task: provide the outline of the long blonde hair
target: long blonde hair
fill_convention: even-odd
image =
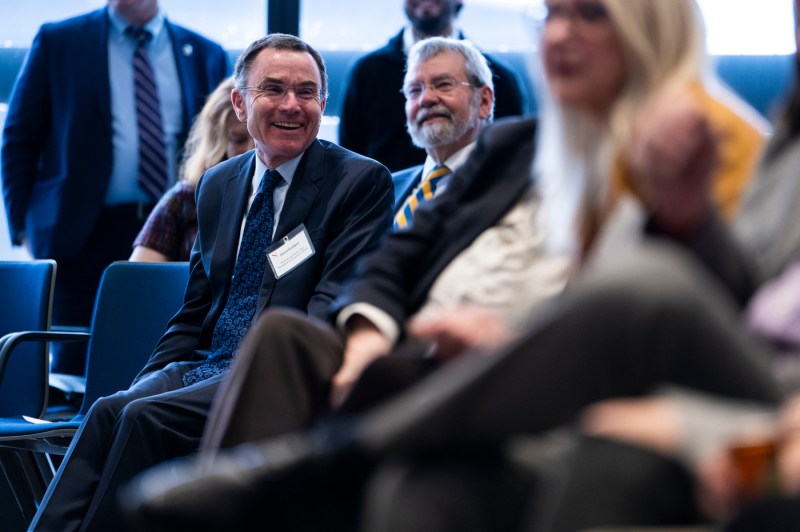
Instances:
[[[705,29],[701,14],[695,0],[601,0],[624,54],[627,68],[624,83],[608,114],[608,119],[603,122],[583,111],[563,107],[548,93],[544,82],[538,84],[541,122],[535,170],[543,200],[541,206],[540,218],[545,224],[550,246],[553,250],[573,252],[576,216],[585,200],[601,203],[605,201],[616,157],[631,138],[636,116],[654,95],[670,86],[696,82],[704,83],[714,78],[705,47]]]
[[[182,163],[179,174],[179,179],[187,184],[195,185],[202,174],[211,167],[225,160],[227,144],[227,124],[230,117],[234,115],[234,110],[231,100],[231,92],[233,88],[233,78],[229,77],[222,81],[218,86],[208,97],[205,104],[193,123],[185,145]]]

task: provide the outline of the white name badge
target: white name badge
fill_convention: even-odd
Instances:
[[[316,253],[304,224],[301,224],[268,249],[267,254],[268,259],[276,279],[280,278],[304,262]]]

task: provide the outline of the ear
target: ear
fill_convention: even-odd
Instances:
[[[320,100],[321,113],[322,111],[323,115],[327,104],[327,99],[322,99],[324,100]]]
[[[237,118],[240,122],[247,123],[247,117],[246,106],[244,96],[238,89],[234,88],[231,93],[231,101]]]
[[[479,117],[484,120],[488,119],[491,113],[494,102],[494,94],[491,88],[487,86],[480,87],[480,98]]]

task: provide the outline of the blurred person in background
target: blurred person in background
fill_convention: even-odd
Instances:
[[[156,201],[177,178],[178,155],[193,119],[208,95],[230,72],[228,56],[220,45],[167,19],[156,0],[109,0],[106,7],[66,20],[42,25],[35,37],[11,95],[3,134],[2,157],[3,192],[12,244],[26,247],[33,257],[55,259],[58,264],[58,281],[55,288],[52,319],[54,326],[89,326],[99,279],[105,267],[113,261],[129,258],[131,243]],[[85,370],[85,347],[75,345],[53,346],[53,372],[83,375]]]
[[[184,151],[183,160],[179,175],[179,180],[160,200],[148,217],[133,244],[134,248],[129,260],[143,262],[188,261],[197,231],[197,219],[194,195],[198,180],[209,168],[223,161],[252,149],[254,145],[245,125],[237,119],[231,100],[231,92],[234,87],[232,78],[227,78],[212,93],[191,127]]]

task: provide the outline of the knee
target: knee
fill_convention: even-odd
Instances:
[[[87,414],[87,419],[97,420],[102,419],[116,419],[130,401],[130,399],[124,391],[121,391],[109,396],[98,398],[93,404]]]
[[[297,335],[298,331],[306,329],[309,325],[310,318],[306,315],[293,309],[285,308],[271,309],[258,316],[251,326],[247,334],[246,338],[253,338],[257,341],[269,338],[270,341],[285,337],[291,337]]]
[[[297,311],[290,309],[272,309],[259,316],[243,340],[238,358],[250,360],[249,364],[303,364],[307,361],[316,359],[329,348],[334,352],[343,350],[342,342],[337,333],[328,325]]]
[[[724,300],[718,297],[719,291],[714,280],[684,252],[671,245],[654,243],[642,246],[620,256],[618,260],[590,268],[575,292],[575,296],[584,306],[611,309],[617,308],[627,315],[647,314],[651,311],[682,314],[694,312],[706,306],[709,301],[719,301],[720,305],[725,306]]]
[[[127,403],[122,409],[119,415],[121,425],[129,425],[141,429],[154,425],[163,428],[163,419],[159,418],[154,412],[154,400],[149,397],[145,397]]]

